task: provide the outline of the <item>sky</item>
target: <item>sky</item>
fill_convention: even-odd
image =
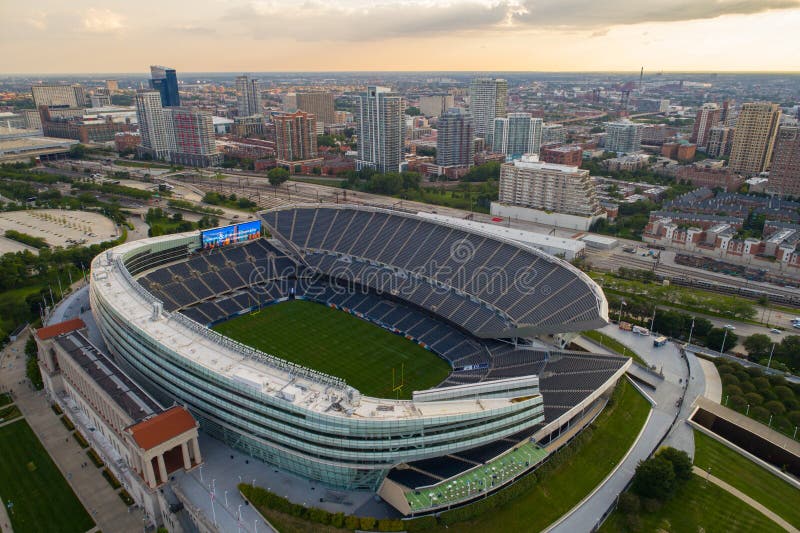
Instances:
[[[147,73],[150,64],[162,64],[187,72],[350,71],[638,71],[642,65],[646,71],[800,71],[800,0],[263,0],[69,0],[0,0],[0,74],[37,73]]]

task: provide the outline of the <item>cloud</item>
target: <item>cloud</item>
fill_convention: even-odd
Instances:
[[[800,0],[615,0],[611,2],[598,2],[594,0],[523,0],[514,18],[514,23],[524,26],[552,26],[558,28],[582,28],[586,29],[619,25],[627,25],[651,22],[672,22],[714,18],[725,15],[748,15],[772,10],[800,8]]]
[[[124,27],[124,18],[123,16],[108,9],[89,8],[83,20],[83,26],[86,31],[97,33],[107,33],[119,30]]]
[[[40,10],[33,13],[25,19],[25,22],[33,28],[37,30],[45,30],[47,27],[47,13]]]
[[[288,8],[273,2],[265,3],[253,3],[231,9],[223,16],[223,20],[245,28],[257,38],[287,37],[301,41],[337,40],[346,41],[366,41],[413,36],[436,36],[471,30],[483,30],[501,25],[509,19],[510,5],[504,1],[491,5],[470,1],[441,5],[405,1],[380,4],[368,4],[355,7],[353,3],[345,4],[310,0]]]

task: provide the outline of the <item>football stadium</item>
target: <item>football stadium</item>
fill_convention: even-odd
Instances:
[[[485,496],[531,471],[596,417],[631,360],[562,349],[571,333],[597,328],[608,322],[608,305],[602,291],[591,279],[568,263],[522,243],[412,213],[377,207],[316,204],[291,206],[259,213],[258,220],[211,230],[150,238],[117,246],[93,259],[90,287],[91,307],[101,334],[118,365],[161,404],[186,406],[207,434],[272,465],[338,489],[375,491],[404,514],[429,512]]]

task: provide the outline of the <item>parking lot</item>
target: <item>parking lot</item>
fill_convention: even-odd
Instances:
[[[51,246],[68,246],[72,244],[90,245],[114,239],[118,236],[118,231],[112,220],[98,213],[83,211],[74,211],[54,209],[15,211],[0,213],[0,235],[4,235],[7,230],[12,230],[35,237],[42,238]],[[2,237],[0,245],[0,251],[15,251],[28,248],[21,244]]]

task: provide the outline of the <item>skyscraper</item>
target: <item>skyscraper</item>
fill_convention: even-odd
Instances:
[[[605,150],[620,153],[630,153],[640,151],[642,133],[644,125],[627,121],[620,122],[615,122],[607,123],[606,128]]]
[[[236,77],[236,83],[238,111],[239,116],[249,116],[261,114],[260,93],[260,84],[258,80],[250,78],[246,75]]]
[[[334,114],[335,109],[333,93],[324,91],[311,91],[313,92],[296,93],[296,102],[298,110],[313,114],[319,127],[322,124],[336,124]]]
[[[275,125],[277,160],[284,162],[307,160],[317,157],[316,119],[314,115],[303,111],[277,115],[272,118]]]
[[[772,164],[770,170],[768,185],[768,190],[782,196],[792,196],[800,198],[800,128],[796,126],[780,126],[775,144]]]
[[[728,156],[730,153],[733,136],[734,128],[723,126],[717,126],[711,128],[709,131],[706,152],[709,157],[718,158]]]
[[[709,137],[709,133],[712,127],[719,126],[722,114],[722,111],[716,103],[706,103],[697,111],[692,135],[691,136],[691,142],[696,144],[700,148],[707,148]]]
[[[404,105],[402,97],[392,93],[388,87],[370,86],[367,91],[359,97],[358,110],[358,157],[356,161],[357,169],[368,168],[373,168],[380,172],[398,172],[402,161],[404,128]]]
[[[437,95],[420,96],[418,106],[422,115],[431,117],[433,116],[438,117],[443,115],[446,111],[454,106],[454,96],[450,94],[441,94]]]
[[[508,88],[507,81],[503,79],[477,78],[471,81],[470,90],[470,109],[475,127],[475,136],[484,138],[487,145],[491,145],[495,118],[501,118],[506,116],[506,111]]]
[[[759,102],[755,103],[743,103],[736,124],[729,163],[730,170],[747,175],[754,175],[766,170],[771,160],[780,118],[780,107],[775,103]]]
[[[530,113],[509,113],[506,118],[495,118],[494,125],[492,151],[496,153],[502,153],[513,159],[519,158],[524,154],[538,154],[542,143],[542,127],[543,123],[541,118],[532,118]]]
[[[161,100],[162,107],[167,107],[180,106],[180,97],[178,89],[177,75],[175,69],[167,67],[154,65],[150,67],[151,71],[151,78],[150,82],[151,88],[159,92]]]
[[[217,150],[214,135],[213,119],[209,112],[187,107],[172,107],[164,109],[165,117],[171,120],[174,137],[174,150],[170,155],[170,161],[177,164],[198,167],[205,167],[220,164],[224,156]]]
[[[162,96],[159,90],[141,90],[136,92],[135,101],[138,124],[142,142],[138,150],[140,154],[146,154],[155,159],[162,160],[169,159],[170,155],[176,148],[171,114],[167,114],[162,105]]]
[[[451,108],[439,116],[437,141],[436,164],[442,166],[472,166],[474,153],[474,127],[471,115],[468,111],[460,108]]]

